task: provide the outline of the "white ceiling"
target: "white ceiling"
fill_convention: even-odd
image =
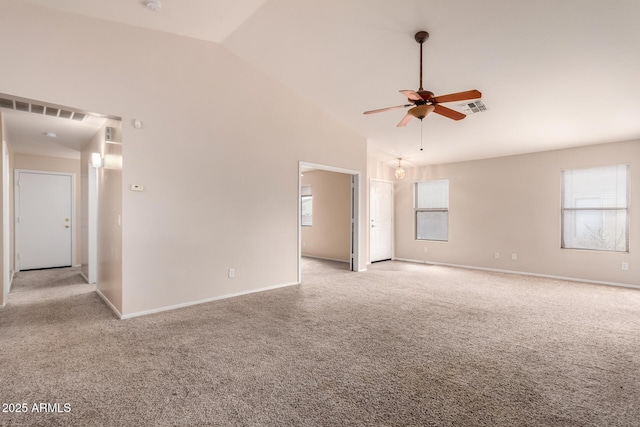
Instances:
[[[640,138],[640,54],[640,0],[475,0],[163,0],[160,12],[147,11],[142,1],[130,0],[21,0],[49,8],[217,42],[309,100],[353,130],[368,138],[370,148],[391,162],[400,156],[415,164],[431,164],[499,156]],[[403,129],[395,127],[405,113],[401,109],[364,117],[363,111],[406,103],[397,90],[418,88],[419,48],[413,37],[416,31],[427,30],[431,36],[424,46],[424,87],[438,95],[473,89],[480,90],[488,110],[457,122],[432,113],[423,121],[424,151],[420,152],[420,122],[415,120]]]

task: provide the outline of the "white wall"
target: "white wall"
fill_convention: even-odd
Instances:
[[[636,252],[640,246],[640,233],[638,229],[638,216],[634,208],[640,201],[640,186],[636,185],[640,168],[640,140],[521,155],[409,169],[404,181],[395,181],[396,258],[488,268],[623,284],[640,285],[640,263]],[[560,249],[561,227],[561,169],[621,164],[630,163],[630,253],[624,253]],[[448,179],[450,188],[449,227],[449,242],[414,240],[413,186],[415,182],[432,179]],[[621,262],[629,263],[629,271],[621,270]],[[517,253],[517,260],[511,260],[511,253]],[[495,251],[501,254],[499,259],[494,258]]]
[[[60,13],[4,0],[0,0],[0,47],[4,62],[13,66],[0,68],[0,92],[123,117],[122,222],[122,314],[127,315],[297,281],[298,161],[303,161],[359,171],[366,176],[366,140],[335,122],[319,110],[219,46],[196,40]],[[144,193],[127,190],[131,184],[144,184]],[[360,263],[365,266],[365,242],[361,238]],[[227,268],[236,268],[236,278],[227,279]],[[133,129],[132,119],[141,119],[142,129]],[[361,210],[364,223],[366,196]]]

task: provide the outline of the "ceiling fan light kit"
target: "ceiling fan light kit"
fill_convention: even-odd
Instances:
[[[422,84],[423,58],[423,44],[429,37],[429,33],[425,31],[420,31],[415,34],[414,38],[420,45],[419,89],[417,91],[411,90],[400,90],[400,93],[406,96],[409,103],[392,107],[366,111],[364,114],[370,114],[397,109],[411,107],[402,119],[397,126],[400,127],[405,126],[414,117],[422,121],[429,113],[435,113],[456,121],[464,119],[467,115],[439,104],[443,103],[479,99],[482,95],[480,91],[476,90],[472,90],[444,95],[439,96],[435,96],[433,92],[424,89]]]

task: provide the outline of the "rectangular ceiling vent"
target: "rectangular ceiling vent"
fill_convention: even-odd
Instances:
[[[36,114],[44,115],[66,119],[71,119],[77,121],[84,121],[88,114],[84,112],[70,110],[51,105],[41,105],[29,102],[25,100],[11,99],[8,97],[0,97],[0,108],[9,109],[18,111],[29,112]]]
[[[468,115],[470,114],[474,114],[486,111],[486,108],[483,102],[479,100],[476,101],[459,104],[458,105],[462,110],[462,112]]]

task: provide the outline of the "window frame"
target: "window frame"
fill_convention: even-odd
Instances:
[[[561,170],[560,179],[561,179],[560,206],[560,248],[570,250],[621,253],[629,253],[630,235],[629,236],[630,216],[630,185],[631,183],[630,164],[625,163],[604,165],[589,167],[567,168]],[[625,199],[626,203],[626,207],[565,207],[565,173],[571,171],[579,170],[598,169],[610,167],[619,167],[624,166],[626,170],[625,189],[626,195]],[[565,240],[565,212],[598,212],[604,221],[605,212],[619,212],[624,211],[625,217],[624,250],[600,248],[588,248],[568,246]],[[574,220],[574,226],[576,225]]]
[[[415,182],[413,193],[414,199],[413,203],[414,215],[414,240],[419,241],[449,242],[449,188],[450,190],[449,179],[435,179]],[[418,192],[419,184],[431,182],[437,182],[440,181],[447,181],[447,208],[417,208],[418,200]],[[418,237],[418,217],[420,212],[435,213],[446,213],[446,239],[423,238]]]

